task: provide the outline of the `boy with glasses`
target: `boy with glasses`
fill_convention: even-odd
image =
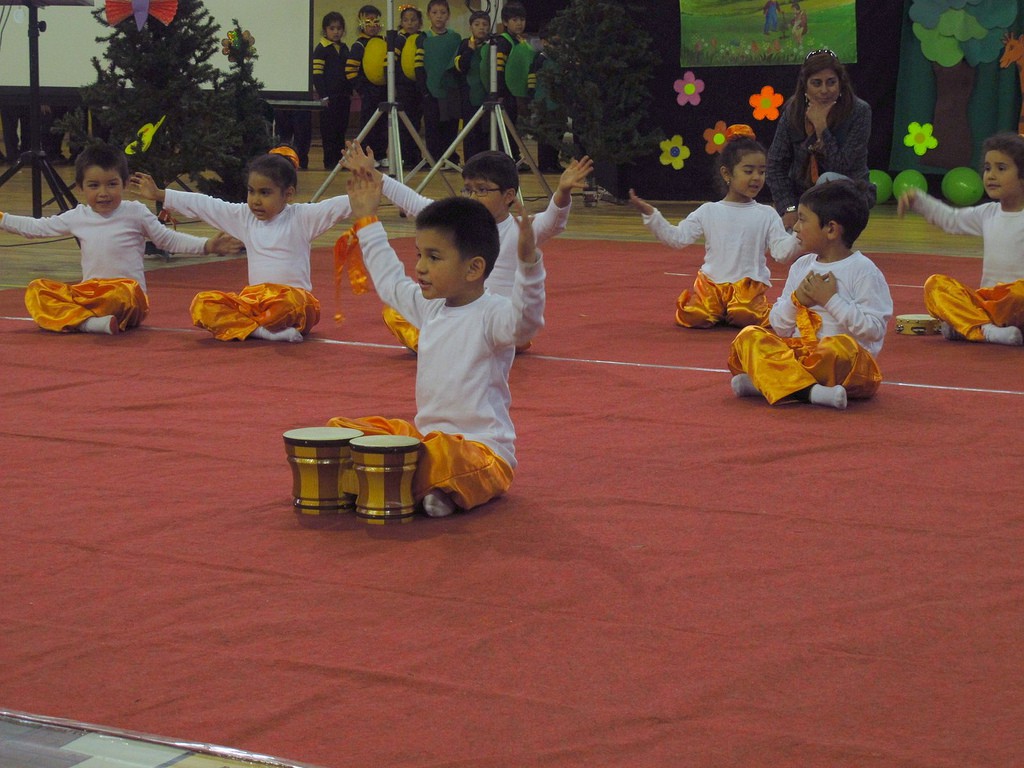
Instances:
[[[506,296],[511,295],[518,258],[517,252],[518,230],[510,210],[516,199],[519,186],[519,175],[515,161],[503,152],[487,150],[471,157],[462,168],[463,194],[474,198],[483,204],[493,216],[498,227],[501,245],[495,266],[484,284],[490,292]],[[534,237],[538,248],[547,240],[565,230],[571,205],[572,189],[583,189],[594,162],[587,156],[573,160],[561,175],[556,189],[546,209],[533,218]],[[375,171],[372,150],[368,154],[355,142],[351,142],[342,164],[352,172],[369,171],[383,178],[383,194],[408,215],[415,216],[433,201],[393,178]],[[400,341],[413,351],[418,349],[418,331],[396,312],[387,307],[384,314],[385,322]]]

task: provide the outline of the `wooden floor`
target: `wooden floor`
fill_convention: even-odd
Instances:
[[[857,244],[864,252],[918,252],[981,258],[981,238],[947,235],[914,214],[899,220],[892,202],[876,207],[872,212],[869,224]],[[81,277],[78,246],[73,238],[29,241],[15,235],[0,232],[0,288],[24,287],[31,279],[42,276],[73,282]],[[580,240],[655,241],[642,225],[639,213],[628,204],[618,204],[604,196],[594,208],[583,205],[582,193],[576,193],[568,229],[561,237]],[[0,188],[0,211],[31,216],[31,170],[25,168]],[[528,171],[522,173],[522,192],[528,211],[542,210],[547,201],[547,194],[538,178]],[[297,201],[309,201],[321,188],[330,175],[325,170],[300,171]],[[461,188],[461,180],[455,171],[435,174],[423,191],[426,196],[439,198]],[[395,236],[412,235],[412,221],[402,217],[393,206],[387,206],[381,216],[389,233]],[[652,201],[671,222],[684,218],[699,202],[671,201]],[[194,257],[174,257],[169,262],[155,256],[147,260],[147,269],[173,268],[185,263],[197,263]],[[324,189],[320,197],[344,194],[346,173],[338,173]],[[179,230],[205,236],[214,231],[202,221],[179,222]],[[342,230],[334,228],[314,242],[318,246],[331,246]],[[73,168],[65,166],[56,169],[70,186],[73,182]],[[426,169],[405,179],[415,189],[426,176]],[[60,212],[55,202],[44,205],[43,216],[53,215]],[[44,202],[52,197],[44,179],[42,186]],[[557,175],[549,174],[545,178],[549,187],[557,184]],[[311,159],[316,160],[318,150],[314,148]]]

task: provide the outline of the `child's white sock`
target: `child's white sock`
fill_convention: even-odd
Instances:
[[[946,339],[952,341],[959,341],[966,340],[964,336],[950,326],[948,322],[944,321],[940,323],[940,334]]]
[[[750,376],[744,373],[740,373],[733,376],[731,380],[731,386],[734,393],[737,397],[746,397],[757,396],[761,394],[758,389],[754,385]]]
[[[293,343],[302,343],[304,338],[299,330],[293,327],[286,328],[280,331],[272,332],[259,325],[250,335],[253,337],[273,341],[285,341]]]
[[[444,517],[451,514],[455,511],[456,507],[450,496],[445,492],[438,489],[434,489],[427,493],[422,500],[424,510],[429,517]]]
[[[78,329],[83,332],[89,333],[113,335],[118,333],[120,329],[116,317],[112,315],[105,315],[107,316],[91,317],[79,324]]]
[[[1005,345],[1016,346],[1020,346],[1024,341],[1020,328],[1013,326],[1001,327],[990,323],[982,326],[982,328],[986,342]]]
[[[810,388],[809,397],[810,402],[814,404],[832,407],[841,410],[846,409],[847,405],[847,393],[844,387],[840,385],[829,387],[815,384]]]

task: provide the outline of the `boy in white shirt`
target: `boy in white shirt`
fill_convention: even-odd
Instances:
[[[31,238],[74,236],[81,244],[82,282],[68,284],[46,278],[34,279],[27,287],[25,301],[30,315],[42,329],[58,332],[83,332],[113,334],[138,326],[149,312],[144,266],[145,243],[147,238],[163,250],[177,253],[226,254],[239,252],[242,242],[221,233],[207,239],[175,231],[167,227],[141,202],[122,200],[129,176],[127,158],[121,150],[102,144],[86,146],[76,160],[76,183],[85,195],[86,202],[54,216],[39,219],[0,212],[0,229]]]
[[[500,244],[493,216],[476,200],[452,197],[430,204],[416,218],[416,280],[408,276],[377,217],[383,182],[367,173],[358,173],[349,181],[348,192],[364,262],[382,301],[399,311],[419,332],[416,386],[416,423],[376,416],[332,419],[327,424],[358,429],[365,433],[410,435],[422,440],[412,493],[428,515],[438,517],[482,504],[504,493],[512,482],[516,461],[514,448],[515,434],[509,411],[511,400],[508,379],[517,346],[528,342],[543,325],[545,270],[534,240],[531,218],[519,210],[518,264],[510,297],[485,290],[484,283],[498,256]]]
[[[852,245],[867,224],[869,210],[863,193],[855,182],[843,180],[816,185],[801,195],[795,232],[803,249],[811,252],[794,262],[781,295],[769,313],[770,329],[754,326],[745,327],[732,342],[729,360],[733,391],[738,397],[762,395],[772,404],[793,399],[845,410],[848,397],[864,399],[874,395],[883,379],[874,357],[880,352],[894,305],[883,272]]]

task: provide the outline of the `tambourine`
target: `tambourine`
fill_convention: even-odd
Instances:
[[[910,335],[927,335],[940,333],[941,321],[927,314],[906,314],[896,316],[895,332],[899,334]]]

